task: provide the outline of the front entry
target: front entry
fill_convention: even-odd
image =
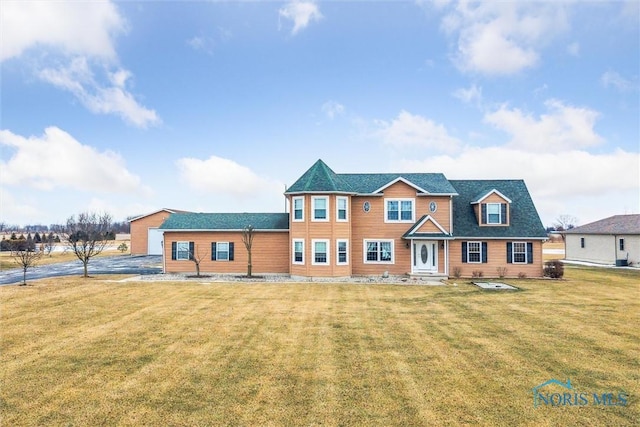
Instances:
[[[413,273],[434,273],[438,271],[438,252],[437,250],[438,246],[437,241],[432,241],[414,240],[412,249],[413,253]]]

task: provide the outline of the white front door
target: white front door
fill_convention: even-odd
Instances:
[[[413,266],[415,272],[437,272],[438,268],[438,255],[437,251],[438,245],[436,241],[427,241],[415,240],[413,244]]]

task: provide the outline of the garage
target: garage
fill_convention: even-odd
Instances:
[[[163,231],[156,228],[148,228],[148,246],[147,255],[162,255],[163,237]]]

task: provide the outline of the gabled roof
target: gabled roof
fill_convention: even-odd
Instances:
[[[509,198],[496,189],[493,189],[485,193],[481,193],[479,196],[475,197],[471,204],[476,204],[480,203],[485,199],[491,195],[496,194],[503,199],[508,203],[512,202]]]
[[[543,239],[547,237],[546,231],[539,217],[538,213],[527,188],[523,180],[451,180],[450,182],[460,195],[453,198],[453,233],[455,237],[484,238],[538,238]],[[509,226],[479,226],[472,202],[476,200],[479,194],[487,194],[494,190],[499,192],[511,200],[509,211],[510,219]]]
[[[568,234],[605,234],[609,235],[616,234],[640,234],[640,214],[630,214],[626,215],[617,215],[567,230],[562,233]]]
[[[322,160],[318,160],[315,164],[300,177],[292,186],[287,189],[286,194],[307,193],[316,193],[329,192],[355,194],[375,194],[383,191],[389,186],[399,181],[404,182],[413,187],[420,193],[436,195],[457,195],[456,191],[443,174],[439,173],[387,173],[365,174],[337,174],[328,167]]]
[[[140,215],[136,217],[129,219],[129,222],[135,221],[161,212],[166,212],[170,214],[184,212],[188,212],[186,211],[174,209],[163,208],[147,214]]]
[[[428,238],[439,238],[439,239],[452,237],[436,220],[429,215],[425,215],[419,219],[402,237],[406,239],[421,238],[419,239]],[[431,222],[440,232],[419,232],[420,228],[424,226],[427,222]]]
[[[229,231],[239,231],[249,225],[253,226],[256,231],[287,231],[289,228],[289,213],[174,213],[166,219],[159,228],[163,230],[172,231],[192,231],[196,230]]]

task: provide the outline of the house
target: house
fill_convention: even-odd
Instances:
[[[162,255],[162,244],[163,238],[162,233],[159,229],[160,226],[170,215],[181,211],[164,208],[151,213],[135,217],[129,220],[130,224],[130,235],[131,233],[130,251],[131,255]]]
[[[275,273],[307,278],[388,275],[411,275],[428,277],[471,276],[542,276],[542,243],[547,236],[526,186],[522,180],[448,180],[442,173],[413,173],[337,174],[319,159],[285,193],[289,208],[289,213],[240,214],[218,213],[172,213],[159,228],[163,233],[164,272],[191,272],[195,269],[189,257],[199,257],[201,272],[246,273],[247,253],[242,242],[242,229],[248,225],[254,226],[255,236],[252,257],[253,272],[257,274]]]
[[[640,261],[640,214],[631,214],[627,215],[616,215],[562,232],[565,236],[565,259],[569,260],[621,266],[630,265],[637,265]]]

